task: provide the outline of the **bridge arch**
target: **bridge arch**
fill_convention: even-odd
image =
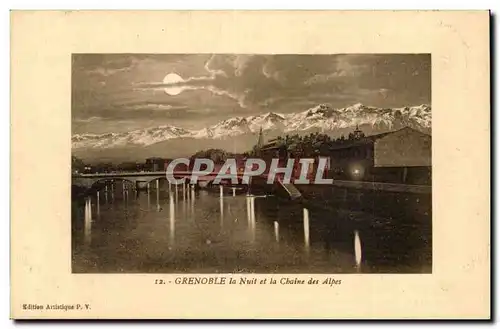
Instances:
[[[102,187],[106,186],[107,181],[108,182],[125,182],[132,186],[135,186],[136,181],[133,179],[128,178],[124,178],[118,177],[120,178],[97,178],[91,185],[89,189],[101,190],[103,188],[98,188],[99,184],[103,184]]]
[[[101,190],[106,184],[106,183],[111,181],[116,182],[126,182],[129,186],[131,185],[142,190],[148,186],[155,188],[155,186],[149,186],[156,181],[167,181],[167,178],[164,172],[141,172],[139,173],[121,173],[99,174],[81,174],[72,176],[72,189],[76,190],[78,195],[80,192],[87,193],[92,190]],[[185,177],[188,185],[190,182],[190,177],[191,173],[187,172],[175,172],[173,177],[180,178]],[[214,178],[200,178],[198,180],[198,186],[201,180],[206,180],[210,181]],[[203,182],[205,185],[210,182]]]

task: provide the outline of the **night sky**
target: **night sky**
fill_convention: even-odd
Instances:
[[[72,133],[93,133],[120,132],[163,125],[173,125],[189,129],[199,129],[230,117],[251,115],[268,112],[288,113],[302,111],[324,102],[336,108],[360,103],[380,107],[398,107],[431,104],[431,59],[429,54],[325,55],[229,55],[195,54],[191,55],[81,54],[74,54],[72,69]],[[164,83],[164,77],[173,73],[182,77],[182,82]]]

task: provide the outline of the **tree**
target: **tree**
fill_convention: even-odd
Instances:
[[[227,160],[227,158],[231,157],[231,154],[221,149],[209,149],[207,150],[203,150],[198,152],[191,156],[191,159],[201,158],[206,159],[211,159],[214,163],[218,164],[222,164],[223,163]]]
[[[131,172],[133,172],[137,171],[138,164],[135,162],[124,162],[116,166],[119,171]]]
[[[82,172],[83,172],[85,168],[85,164],[82,160],[77,157],[72,155],[72,162],[71,166],[73,171]]]

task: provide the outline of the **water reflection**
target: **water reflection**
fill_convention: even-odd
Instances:
[[[186,188],[186,184],[183,183],[183,189],[182,206],[182,212],[186,218],[188,217],[187,210],[187,197]]]
[[[172,194],[170,194],[169,196],[170,220],[170,231],[169,229],[170,235],[170,245],[173,246],[175,241],[175,209],[174,198]]]
[[[276,221],[274,221],[274,229],[276,241],[277,242],[279,243],[279,223]]]
[[[256,232],[256,227],[255,206],[255,197],[253,196],[249,196],[245,198],[247,199],[247,213],[249,234],[251,238],[251,242],[255,242]]]
[[[83,212],[74,211],[73,268],[74,272],[183,272],[200,273],[233,272],[331,273],[336,272],[428,272],[431,267],[430,225],[421,222],[385,220],[375,219],[372,215],[365,213],[320,210],[270,196],[248,195],[233,195],[232,190],[195,190],[192,185],[171,187],[165,184],[156,183],[156,207],[151,208],[151,189],[138,193],[130,200],[128,189],[115,191],[124,198],[113,198],[110,204],[100,201],[102,194],[107,201],[111,191],[105,188],[80,203]],[[94,201],[96,220],[92,221],[92,205]],[[178,188],[183,188],[181,197]]]
[[[219,204],[220,208],[219,212],[220,214],[220,225],[222,229],[224,225],[224,207],[223,192],[223,188],[222,186],[219,187],[220,189]]]
[[[96,208],[98,218],[100,214],[100,193],[98,190],[96,193],[96,204],[97,210]]]
[[[309,211],[307,208],[303,208],[303,216],[304,236],[304,243],[306,250],[309,250],[310,242],[309,223]]]
[[[190,206],[191,216],[193,220],[195,219],[193,219],[195,212],[195,189],[194,185],[191,185],[191,192],[190,190],[191,195],[191,199]]]
[[[158,213],[161,209],[160,202],[160,192],[159,185],[159,181],[157,178],[156,183],[156,206]]]
[[[86,245],[90,245],[92,237],[91,235],[92,229],[92,204],[91,199],[89,196],[88,198],[86,198],[85,206],[84,233],[84,240]]]
[[[150,210],[151,208],[150,192],[149,184],[148,182],[147,189],[147,205],[148,205],[147,209]]]
[[[361,266],[362,256],[361,241],[360,239],[358,230],[355,230],[354,235],[354,241],[355,259],[356,267],[358,270],[359,271]]]

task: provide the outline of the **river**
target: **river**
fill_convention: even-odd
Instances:
[[[113,190],[94,192],[91,197],[72,199],[72,273],[432,273],[432,236],[431,223],[417,220],[385,219],[376,218],[367,213],[356,212],[355,220],[350,211],[341,209],[337,211],[305,208],[302,204],[269,195],[248,196],[244,194],[233,194],[231,190],[225,189],[222,199],[218,191],[186,189],[179,188],[169,193],[167,187],[160,185],[160,189],[140,192],[122,190],[118,184]]]

